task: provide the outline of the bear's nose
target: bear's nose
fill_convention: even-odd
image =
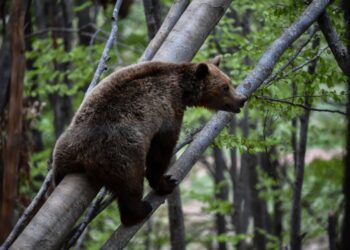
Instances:
[[[238,103],[239,107],[243,107],[245,102],[246,102],[247,98],[245,95],[239,94],[238,95],[237,100],[238,98]]]

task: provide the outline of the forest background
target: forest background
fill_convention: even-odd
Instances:
[[[250,98],[243,111],[223,130],[180,186],[183,218],[176,218],[184,223],[183,241],[188,249],[280,249],[298,239],[305,249],[336,249],[340,243],[345,203],[343,191],[348,115],[346,108],[349,94],[347,83],[348,79],[336,61],[319,27],[321,19],[313,25],[284,53],[271,76]],[[15,202],[11,211],[2,209],[0,223],[0,243],[4,240],[18,217],[37,192],[47,173],[47,163],[56,140],[65,129],[82,100],[93,75],[109,34],[114,1],[58,0],[31,0],[26,2],[23,31],[25,66],[16,70],[25,77],[23,89],[19,89],[17,111],[13,117],[9,111],[11,96],[10,88],[12,36],[10,17],[12,5],[10,1],[1,1],[0,6],[0,114],[1,148],[2,154],[0,162],[1,177],[0,195],[2,208],[9,198]],[[193,61],[204,61],[218,54],[222,56],[222,69],[231,77],[234,84],[241,82],[268,47],[302,12],[307,6],[304,1],[291,0],[279,1],[243,1],[233,1],[226,13],[195,57]],[[137,62],[150,40],[154,37],[173,1],[164,0],[138,1],[124,1],[119,14],[117,38],[110,53],[108,62],[101,79],[117,69]],[[127,249],[169,249],[171,245],[169,219],[167,215],[167,206],[162,206],[130,242]],[[116,204],[113,203],[93,220],[76,243],[75,249],[99,249],[119,224]],[[188,134],[194,135],[212,116],[212,112],[194,107],[186,112],[181,139],[186,138]],[[343,43],[347,45],[346,35],[349,29],[345,22],[344,11],[340,1],[334,1],[327,9],[328,16]],[[5,185],[5,169],[8,164],[16,166],[10,186]],[[18,152],[17,156],[10,155],[7,146],[11,130],[16,132],[15,148],[10,148],[11,152]],[[297,193],[301,195],[299,208],[295,197]],[[298,222],[301,228],[296,233]]]

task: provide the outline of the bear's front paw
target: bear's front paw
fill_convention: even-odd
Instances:
[[[179,183],[179,181],[172,176],[170,175],[166,175],[165,177],[164,175],[156,191],[159,195],[167,195],[171,193],[172,193],[175,188]]]

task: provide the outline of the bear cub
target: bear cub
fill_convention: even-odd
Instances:
[[[152,208],[148,202],[142,200],[143,194],[143,182],[145,177],[153,189],[160,195],[166,195],[172,192],[178,182],[165,174],[178,138],[185,109],[192,106],[201,106],[213,110],[220,110],[237,113],[244,104],[246,97],[235,92],[228,76],[218,69],[221,58],[217,57],[206,62],[177,64],[162,62],[149,62],[137,64],[124,68],[113,73],[99,83],[85,99],[73,118],[72,122],[56,143],[53,154],[53,163],[54,179],[56,186],[66,174],[77,172],[85,172],[92,183],[105,187],[116,194],[122,224],[128,226],[136,224],[144,219],[151,212]]]

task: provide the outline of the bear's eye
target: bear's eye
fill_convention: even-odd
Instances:
[[[226,92],[230,91],[229,90],[229,86],[228,85],[224,85],[223,87],[223,91]]]

